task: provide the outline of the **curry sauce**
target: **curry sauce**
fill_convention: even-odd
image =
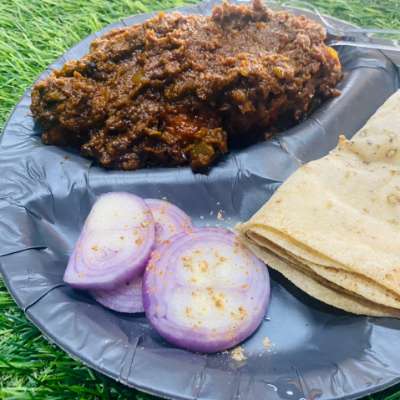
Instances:
[[[342,75],[340,62],[336,52],[325,44],[326,34],[323,26],[303,16],[295,16],[283,11],[273,11],[263,6],[259,0],[249,6],[225,4],[215,7],[211,16],[185,15],[177,13],[159,15],[141,24],[111,31],[93,42],[87,55],[77,61],[70,61],[33,87],[31,111],[43,130],[42,141],[47,144],[76,147],[84,155],[96,159],[103,167],[130,170],[151,166],[168,166],[189,165],[195,170],[203,170],[212,164],[232,146],[244,146],[295,124],[304,118],[321,101],[338,93],[335,87]]]

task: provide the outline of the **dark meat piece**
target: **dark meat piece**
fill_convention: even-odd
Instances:
[[[32,113],[44,129],[42,139],[44,143],[78,147],[84,155],[95,158],[105,167],[130,170],[155,165],[191,165],[193,169],[200,170],[211,165],[220,155],[228,151],[228,142],[243,145],[260,139],[264,133],[286,128],[303,119],[313,107],[327,97],[337,94],[335,87],[342,75],[340,62],[335,51],[324,44],[326,35],[322,26],[304,17],[268,10],[257,0],[251,6],[223,4],[215,8],[211,17],[174,14],[162,14],[142,24],[110,32],[92,43],[89,54],[79,60],[69,62],[60,70],[53,72],[50,77],[36,84],[32,93]]]

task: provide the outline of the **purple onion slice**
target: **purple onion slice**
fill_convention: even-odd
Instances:
[[[126,313],[140,313],[144,311],[142,297],[142,278],[140,277],[130,282],[125,283],[112,290],[92,290],[91,293],[95,300],[104,306],[115,311]]]
[[[120,285],[142,275],[155,242],[155,232],[154,221],[150,209],[142,199],[129,193],[113,192],[101,196],[94,205],[84,225],[83,229],[69,261],[64,277],[65,282],[76,288],[83,289],[100,289],[111,290],[116,288]]]
[[[145,201],[149,207],[155,221],[155,240],[158,244],[162,243],[175,234],[185,231],[190,231],[192,226],[190,218],[184,212],[174,205],[166,201],[153,199],[149,199]],[[130,282],[125,282],[113,290],[92,290],[91,294],[102,305],[115,311],[126,313],[138,313],[143,312],[142,291],[142,279],[139,277]]]
[[[150,208],[155,222],[156,236],[156,245],[160,245],[171,237],[183,231],[189,232],[193,229],[191,219],[186,213],[176,206],[166,201],[157,199],[146,199],[145,201]]]
[[[233,347],[251,335],[261,323],[268,305],[270,290],[269,276],[266,266],[240,243],[233,233],[224,229],[212,229],[202,228],[190,233],[180,233],[153,252],[143,278],[143,300],[146,316],[158,333],[168,341],[180,347],[194,351],[205,352],[217,352]]]

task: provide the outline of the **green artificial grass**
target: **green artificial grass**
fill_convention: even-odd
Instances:
[[[109,23],[132,14],[164,9],[190,3],[190,0],[159,0],[155,1],[111,0],[0,0],[0,131],[10,112],[26,88],[30,86],[41,71],[71,46],[89,34],[98,30]],[[85,367],[78,361],[73,360],[55,346],[48,343],[31,323],[27,321],[23,312],[15,305],[0,280],[0,400],[41,399],[55,400],[70,399],[77,400],[118,399],[147,400],[155,398],[125,387]],[[347,20],[362,26],[385,28],[400,28],[400,0],[312,0],[308,1],[325,13]],[[400,400],[400,387],[395,387],[386,392],[375,395],[371,399]]]

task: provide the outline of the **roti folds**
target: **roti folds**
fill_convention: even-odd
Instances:
[[[390,97],[359,132],[350,141],[341,136],[337,147],[325,157],[302,166],[282,185],[265,205],[247,222],[236,227],[242,238],[270,267],[279,271],[296,285],[319,300],[355,314],[382,316],[400,316],[400,90]]]
[[[303,271],[294,265],[280,258],[271,252],[266,251],[253,243],[244,239],[249,248],[263,261],[274,269],[278,271],[299,288],[315,298],[327,304],[355,314],[377,316],[397,317],[400,313],[398,310],[392,308],[380,306],[377,304],[353,295],[331,285],[310,272]]]

